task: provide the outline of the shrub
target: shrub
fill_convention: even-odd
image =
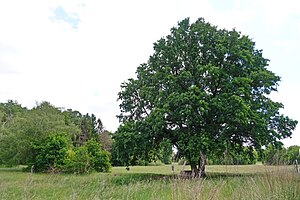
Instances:
[[[63,168],[63,172],[67,173],[84,174],[89,173],[91,170],[91,159],[85,146],[80,146],[82,147],[79,147],[74,150],[69,150],[66,155],[65,160],[65,162]]]
[[[109,154],[107,151],[101,150],[101,145],[97,142],[94,140],[89,140],[82,146],[77,148],[73,151],[74,150],[69,150],[66,155],[65,159],[64,168],[64,172],[71,173],[81,174],[88,173],[94,170],[98,172],[108,172],[111,170],[111,166],[109,158]]]
[[[91,159],[91,164],[92,168],[98,172],[109,172],[111,169],[110,159],[110,155],[109,152],[102,150],[100,144],[94,140],[88,140],[90,141],[86,142],[84,146],[86,146],[89,156]]]
[[[69,149],[66,153],[64,160],[64,164],[63,169],[64,172],[68,172],[69,173],[74,171],[74,162],[76,154],[74,150],[73,149]]]
[[[80,174],[86,173],[89,173],[91,169],[91,159],[89,155],[88,149],[84,146],[80,146],[82,147],[78,147],[75,152],[74,163],[73,161],[74,167],[74,171],[72,172]]]
[[[66,136],[61,134],[52,134],[48,136],[39,144],[32,145],[35,152],[34,161],[33,160],[34,167],[34,171],[39,172],[59,172],[74,173],[81,174],[88,173],[94,170],[98,172],[108,172],[111,170],[110,157],[109,153],[101,149],[101,145],[94,140],[90,140],[86,142],[83,146],[72,149],[71,141],[70,143]]]
[[[62,134],[52,134],[48,136],[39,144],[36,144],[32,145],[33,149],[35,150],[34,163],[34,171],[41,172],[49,171],[51,172],[55,172],[60,170],[63,166],[65,162],[64,160],[66,156],[67,150],[68,152],[69,143],[67,137]]]

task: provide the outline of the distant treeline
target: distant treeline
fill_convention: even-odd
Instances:
[[[294,164],[296,160],[300,161],[300,151],[299,153],[300,146],[295,145],[290,147],[286,148],[282,146],[274,147],[276,146],[269,145],[268,147],[264,149],[260,152],[258,152],[255,150],[251,150],[246,147],[243,148],[243,151],[236,153],[228,151],[224,152],[225,153],[221,156],[217,156],[213,157],[208,160],[208,164],[214,164],[223,165],[221,164],[235,165],[256,164],[258,160],[259,162],[260,160],[263,164],[270,165],[289,165]]]
[[[137,157],[135,152],[139,151],[139,140],[128,140],[129,137],[135,137],[132,133],[124,131],[123,134],[116,134],[106,131],[100,119],[93,114],[82,114],[78,111],[70,109],[63,109],[55,107],[48,102],[41,102],[31,109],[24,107],[16,101],[10,100],[4,103],[0,103],[0,165],[12,166],[19,165],[23,165],[28,166],[28,170],[45,172],[86,173],[92,171],[110,171],[111,166],[147,165],[154,161],[157,163],[166,164],[173,162],[183,162],[185,158],[180,155],[180,152],[175,153],[172,149],[171,141],[166,140],[161,143],[157,150],[150,153],[151,157]],[[297,158],[300,162],[299,150],[300,146],[292,146],[288,148],[269,146],[264,150],[259,152],[245,146],[242,150],[237,152],[229,149],[216,155],[211,155],[208,159],[208,164],[255,164],[258,160],[270,165],[289,164],[293,164]],[[128,141],[135,141],[135,143],[128,143]]]
[[[70,109],[63,110],[55,107],[48,102],[41,102],[31,109],[24,107],[16,101],[10,100],[4,103],[0,103],[0,164],[9,166],[18,165],[26,165],[34,171],[45,171],[79,173],[84,173],[95,170],[98,171],[109,171],[111,167],[109,151],[111,147],[111,142],[110,133],[104,130],[101,120],[93,114],[82,114],[78,111]]]

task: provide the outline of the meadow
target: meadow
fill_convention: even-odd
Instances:
[[[111,173],[93,173],[86,175],[50,174],[43,174],[22,172],[21,168],[0,168],[0,199],[93,199],[139,199],[143,200],[150,199],[174,199],[178,200],[191,199],[263,199],[265,200],[300,199],[300,174],[295,173],[293,166],[265,166],[260,164],[256,165],[234,166],[227,166],[209,165],[206,167],[208,177],[199,179],[182,179],[178,175],[183,166],[175,164],[175,173],[172,174],[170,165],[152,166],[134,166],[128,171],[123,167],[114,167]]]

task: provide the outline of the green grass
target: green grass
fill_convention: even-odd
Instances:
[[[106,174],[96,173],[84,175],[44,174],[33,174],[22,172],[20,168],[0,168],[0,199],[105,199],[191,199],[277,199],[300,199],[300,175],[295,173],[292,166],[269,166],[257,165],[235,166],[207,166],[207,173],[208,177],[204,179],[181,179],[171,173],[170,166],[163,166],[134,166],[128,171],[123,167],[114,167],[111,174]],[[176,175],[182,168],[182,166],[175,165]]]

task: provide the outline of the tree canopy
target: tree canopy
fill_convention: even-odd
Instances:
[[[70,109],[63,111],[47,102],[39,103],[31,109],[24,108],[16,102],[10,100],[5,103],[0,103],[0,165],[26,165],[29,167],[34,166],[34,171],[50,172],[65,172],[86,173],[92,170],[101,171],[109,171],[111,166],[110,163],[110,154],[101,146],[101,142],[105,143],[105,148],[109,149],[109,134],[105,137],[101,137],[104,130],[101,120],[96,118],[94,114],[89,114],[83,115],[78,111],[74,111]]]
[[[243,146],[247,146],[250,150],[254,148],[258,150],[269,144],[281,144],[280,140],[291,136],[298,122],[278,113],[284,105],[269,98],[270,93],[276,91],[281,78],[268,69],[269,60],[263,57],[262,50],[255,49],[255,41],[235,30],[224,30],[212,25],[201,18],[192,24],[188,18],[179,22],[177,26],[172,28],[170,34],[154,43],[154,52],[149,58],[147,62],[140,65],[136,71],[136,78],[131,78],[121,84],[121,90],[118,96],[121,112],[118,117],[122,123],[114,138],[124,139],[123,135],[132,135],[125,140],[129,143],[140,143],[135,154],[146,154],[157,148],[162,141],[169,140],[178,150],[181,156],[189,161],[194,172],[203,176],[206,157],[211,155],[221,154],[225,151],[243,151]],[[136,141],[127,141],[131,139]]]

